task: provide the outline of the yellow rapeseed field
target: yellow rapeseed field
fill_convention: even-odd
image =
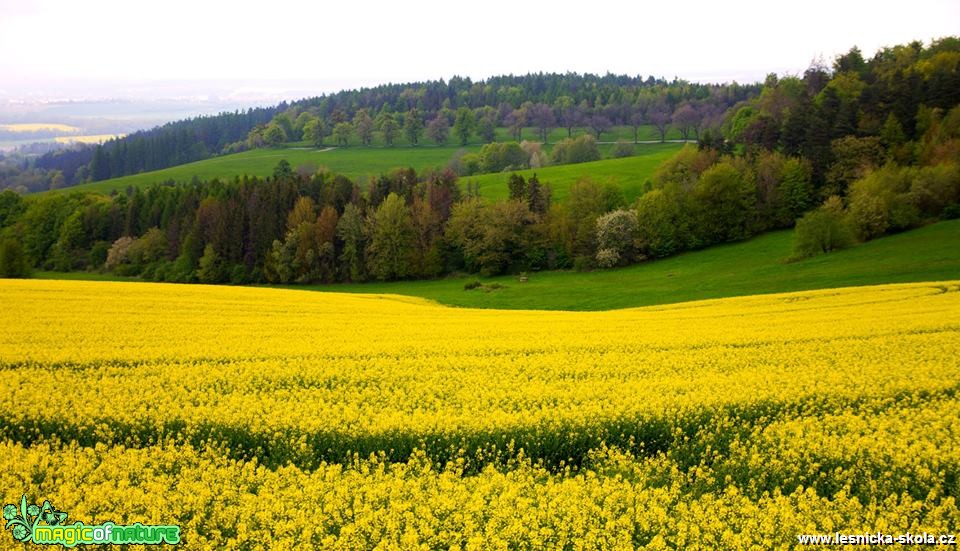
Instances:
[[[49,501],[82,522],[179,524],[184,548],[480,549],[789,548],[807,533],[952,533],[960,530],[960,282],[892,285],[737,298],[606,312],[495,311],[448,308],[408,297],[207,286],[134,283],[0,280],[0,483],[5,503],[17,503],[21,494]]]

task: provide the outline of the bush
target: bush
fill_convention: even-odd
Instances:
[[[124,236],[117,239],[109,248],[105,264],[106,269],[111,270],[117,269],[120,265],[129,263],[128,257],[130,248],[134,241],[133,237]]]
[[[234,285],[242,285],[248,283],[249,281],[245,266],[241,264],[235,264],[230,270],[229,282]]]
[[[941,215],[941,220],[947,220],[960,219],[960,204],[954,204],[950,205],[944,209]]]
[[[611,268],[617,266],[619,263],[621,258],[619,253],[615,249],[611,249],[602,249],[597,252],[596,257],[597,266],[603,268]]]
[[[527,163],[530,168],[542,168],[548,164],[548,158],[539,142],[530,142],[525,140],[520,144],[522,149],[527,156]]]
[[[19,242],[13,239],[5,239],[0,244],[0,277],[7,278],[22,278],[29,277],[31,271],[22,247]]]
[[[597,218],[596,225],[597,247],[598,251],[596,256],[598,267],[613,267],[622,261],[627,263],[633,259],[636,248],[636,235],[638,227],[638,221],[636,212],[623,209],[618,209],[607,213]]]
[[[500,172],[506,170],[516,170],[528,168],[529,157],[517,143],[513,142],[507,142],[501,143],[495,142],[483,146],[479,153],[481,169],[485,172]]]
[[[482,283],[478,280],[474,280],[469,282],[464,285],[464,290],[473,290],[482,287]]]
[[[481,161],[480,156],[476,153],[469,153],[462,149],[460,149],[453,155],[447,164],[446,168],[459,176],[467,176],[479,173],[481,170]]]
[[[636,203],[638,246],[640,254],[650,257],[664,257],[693,247],[695,243],[691,225],[692,223],[690,202],[685,194],[678,190],[675,185],[662,189],[656,189],[644,194]]]
[[[469,282],[464,285],[464,290],[469,291],[478,289],[488,293],[492,291],[507,288],[507,286],[497,283],[483,284],[478,280],[474,280]]]
[[[729,162],[720,162],[705,170],[695,185],[693,191],[697,214],[696,233],[704,244],[709,244],[744,239],[754,233],[753,222],[757,219],[756,200],[756,184],[750,179],[745,177]]]
[[[87,256],[87,263],[89,267],[96,269],[102,269],[107,259],[107,256],[110,249],[110,243],[106,241],[97,241],[92,246]]]
[[[804,258],[848,247],[854,243],[853,233],[847,221],[841,201],[838,197],[832,196],[819,208],[806,214],[797,222],[794,232],[794,259]]]
[[[589,271],[595,268],[595,261],[594,257],[581,255],[575,257],[573,263],[573,267],[575,271],[582,272]]]
[[[924,216],[938,217],[952,204],[960,203],[960,167],[953,164],[942,164],[937,166],[920,168],[915,173],[910,186],[910,200]]]
[[[572,164],[600,160],[601,156],[595,139],[589,135],[583,135],[576,138],[567,138],[556,144],[551,151],[551,161],[555,164]]]
[[[870,194],[858,194],[851,199],[850,212],[850,219],[857,236],[863,240],[869,240],[884,234],[890,226],[888,212],[881,198]]]
[[[695,146],[688,144],[670,158],[659,164],[653,175],[652,180],[655,188],[664,188],[671,184],[675,184],[685,191],[691,189],[702,173],[718,161],[718,152],[711,149],[699,150]]]
[[[194,283],[197,281],[195,260],[190,257],[188,253],[181,253],[171,266],[165,275],[165,281],[179,283]]]
[[[170,281],[171,275],[174,265],[172,261],[163,260],[155,263],[153,270],[153,281],[162,282]]]
[[[202,283],[222,283],[226,280],[228,275],[226,267],[220,256],[211,244],[207,244],[204,249],[204,255],[198,260],[197,279]]]
[[[852,225],[859,238],[867,240],[880,236],[890,230],[898,231],[912,227],[919,223],[919,211],[910,193],[911,183],[917,173],[912,169],[889,166],[875,171],[853,183],[851,187],[849,212]]]
[[[480,155],[473,153],[469,153],[461,157],[461,175],[471,175],[479,173],[482,169],[482,161]]]
[[[621,158],[630,157],[635,154],[634,144],[625,140],[618,140],[615,145],[612,151],[612,158]]]

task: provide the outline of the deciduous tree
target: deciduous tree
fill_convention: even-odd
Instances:
[[[409,142],[413,145],[417,145],[423,132],[423,122],[420,112],[415,107],[407,112],[404,118],[404,132]]]
[[[412,273],[412,264],[414,251],[413,226],[409,209],[402,198],[392,192],[380,205],[371,217],[370,242],[368,250],[368,266],[371,274],[381,280],[396,279],[406,277]]]
[[[470,136],[476,126],[476,119],[473,111],[466,107],[460,107],[456,112],[453,130],[454,134],[458,137],[460,144],[464,146],[468,144]]]

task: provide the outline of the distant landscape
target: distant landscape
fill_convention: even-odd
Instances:
[[[547,72],[396,82],[109,128],[66,118],[0,121],[0,139],[23,143],[0,154],[0,449],[5,537],[21,543],[176,544],[188,549],[776,549],[809,545],[951,543],[960,510],[960,37],[944,37],[814,58],[802,73],[769,74],[759,83],[708,83],[641,75]],[[252,67],[276,42],[285,48],[265,69],[299,58],[298,73],[322,73],[335,61],[364,59],[361,43],[333,51],[330,27],[345,24],[271,6],[212,54],[196,34],[198,72],[228,66],[235,38],[256,39],[256,49],[241,52]],[[726,7],[704,36],[677,31],[672,51],[697,49],[698,65],[735,29],[752,41],[765,14]],[[379,44],[374,61],[403,46],[406,59],[442,60],[364,13],[362,43]],[[107,523],[121,535],[72,541],[57,535],[85,522]],[[244,11],[223,19],[197,4],[211,33]],[[568,62],[531,42],[533,61]],[[523,28],[554,18],[555,31],[570,23],[545,10]],[[165,49],[147,66],[159,71],[169,57]],[[298,51],[296,31],[316,42]],[[774,10],[777,28],[795,22]],[[787,39],[749,46],[773,50]],[[323,4],[324,14],[354,9]],[[377,5],[383,15],[408,6]]]
[[[956,143],[960,143],[960,94],[953,60],[960,50],[952,37],[918,50],[916,45],[892,47],[867,60],[856,47],[836,59],[832,67],[813,65],[801,76],[769,76],[764,84],[704,84],[610,75],[543,74],[388,85],[310,98],[287,104],[183,120],[93,146],[80,145],[5,166],[9,179],[47,186],[47,194],[3,194],[4,274],[82,270],[173,282],[304,284],[426,279],[466,273],[490,276],[560,270],[586,271],[622,267],[795,227],[789,259],[796,261],[960,215]],[[35,125],[7,127],[30,132],[75,131],[71,127]],[[917,76],[919,84],[903,89],[904,70]]]

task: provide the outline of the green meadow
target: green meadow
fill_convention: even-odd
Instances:
[[[360,182],[398,167],[411,167],[419,171],[444,168],[459,152],[478,152],[481,146],[476,144],[463,147],[425,145],[414,147],[355,146],[335,148],[316,148],[298,145],[275,149],[258,149],[204,160],[155,171],[95,182],[57,190],[61,193],[82,192],[110,193],[130,188],[143,188],[156,183],[170,182],[188,182],[194,179],[230,178],[246,175],[263,177],[271,175],[279,162],[284,159],[295,169],[304,166],[312,170],[323,167]],[[615,159],[572,165],[564,165],[520,172],[526,176],[536,173],[542,182],[549,182],[554,189],[554,199],[563,200],[571,184],[587,175],[598,182],[621,186],[627,199],[632,199],[639,195],[644,181],[650,176],[657,165],[682,147],[680,143],[636,144],[634,157]],[[508,194],[506,184],[508,172],[461,178],[461,183],[476,181],[480,184],[481,196],[493,199],[505,198]],[[612,146],[604,143],[600,148],[603,156],[609,156]]]
[[[683,146],[679,143],[643,144],[635,146],[635,156],[575,164],[551,166],[517,172],[527,178],[535,174],[541,183],[551,185],[553,200],[562,201],[568,196],[570,187],[579,180],[586,177],[600,184],[608,184],[618,187],[623,193],[628,202],[632,202],[642,194],[645,181],[650,178],[659,164],[673,155]],[[511,173],[494,173],[460,178],[461,183],[478,183],[481,196],[491,199],[504,199],[509,195],[507,183]]]
[[[109,193],[114,190],[123,190],[129,187],[142,188],[152,184],[170,181],[189,182],[195,177],[203,180],[215,178],[231,178],[244,175],[265,177],[272,174],[277,164],[284,159],[294,168],[305,165],[317,168],[326,167],[332,171],[356,179],[379,174],[397,167],[412,167],[419,171],[445,166],[459,150],[478,151],[479,145],[462,148],[429,146],[388,148],[380,147],[352,147],[325,149],[306,147],[290,147],[278,149],[260,149],[208,159],[155,171],[95,182],[67,188],[61,191],[68,192],[75,191]]]
[[[645,262],[624,268],[589,272],[555,271],[528,274],[528,281],[521,283],[516,275],[491,278],[453,277],[439,280],[312,286],[308,288],[323,291],[396,294],[423,297],[450,306],[503,309],[604,310],[738,296],[866,285],[960,279],[960,220],[952,220],[870,241],[851,248],[794,262],[785,262],[791,255],[793,232],[789,230],[768,233],[746,241],[717,246],[664,259]],[[501,288],[464,290],[465,284],[474,280],[486,285],[499,284]]]
[[[793,232],[789,230],[768,233],[746,241],[717,246],[618,269],[587,272],[559,271],[530,273],[526,282],[521,283],[516,275],[490,278],[463,276],[432,280],[301,286],[288,288],[333,292],[393,294],[423,297],[448,306],[503,309],[604,310],[738,296],[877,284],[951,280],[960,279],[960,220],[953,220],[878,239],[847,249],[794,262],[785,262],[791,255]],[[49,279],[130,280],[113,275],[84,272],[35,272],[34,277]],[[486,288],[465,290],[465,284],[479,280]]]

